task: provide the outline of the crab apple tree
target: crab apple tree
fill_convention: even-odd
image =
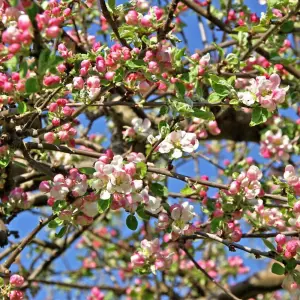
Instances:
[[[102,0],[0,0],[0,248],[0,298],[13,300],[28,299],[252,299],[299,299],[300,295],[300,153],[299,58],[300,0],[178,0],[164,1],[132,0],[128,1]]]

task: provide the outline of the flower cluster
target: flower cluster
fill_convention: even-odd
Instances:
[[[17,274],[15,274],[11,276],[9,282],[11,286],[11,288],[16,288],[20,287],[24,284],[24,280],[25,281],[23,277]],[[20,300],[24,299],[24,294],[22,291],[18,290],[11,290],[9,293],[9,299],[12,300]]]
[[[17,187],[12,190],[11,191],[8,196],[3,196],[1,200],[6,206],[9,210],[12,210],[16,208],[20,208],[25,209],[29,207],[30,206],[30,202],[28,200],[28,196],[26,192],[21,188],[19,187]]]
[[[104,300],[105,296],[105,294],[101,292],[101,290],[97,287],[93,287],[90,294],[87,298],[87,300]]]
[[[250,269],[244,265],[243,260],[241,257],[237,256],[230,256],[232,257],[228,257],[228,266],[232,269],[231,273],[238,274],[243,274],[248,273]]]
[[[251,106],[257,102],[264,108],[272,112],[276,109],[277,105],[283,103],[285,100],[286,93],[289,88],[288,86],[284,88],[280,88],[280,77],[276,74],[272,74],[268,80],[265,76],[259,76],[255,79],[250,79],[250,84],[246,89],[247,91],[242,92],[238,92],[238,97],[241,102],[247,106]]]
[[[286,161],[290,158],[289,152],[291,152],[293,148],[293,147],[288,136],[286,135],[282,135],[282,133],[281,129],[278,129],[276,133],[274,133],[270,130],[267,131],[263,136],[260,146],[260,154],[265,158],[274,158],[277,160],[282,160]]]
[[[259,199],[257,205],[254,206],[254,212],[252,212],[248,211],[248,216],[250,220],[255,220],[255,222],[259,222],[260,225],[264,227],[272,227],[282,231],[286,229],[286,223],[283,217],[283,214],[276,208],[265,208],[262,200]]]
[[[7,29],[2,33],[2,43],[8,45],[8,52],[11,54],[15,54],[21,50],[22,46],[28,46],[31,44],[33,35],[32,30],[32,25],[28,15],[22,14],[18,9],[14,8],[7,8],[5,12],[6,17],[7,21],[6,25],[8,25]]]
[[[74,147],[75,145],[75,141],[74,139],[77,133],[77,130],[73,127],[72,123],[67,123],[63,125],[62,125],[60,130],[56,133],[51,131],[44,134],[44,138],[46,142],[51,144],[58,143],[67,143],[69,146]],[[56,126],[59,126],[60,122],[60,118],[55,118],[52,120],[52,124]]]
[[[300,194],[300,177],[296,174],[295,169],[292,165],[288,165],[285,167],[285,171],[283,176],[289,186],[291,186],[295,194],[295,195],[299,196]]]
[[[165,251],[161,250],[160,247],[159,240],[155,238],[152,242],[145,239],[141,243],[140,249],[135,252],[131,257],[131,262],[134,268],[139,270],[140,272],[145,273],[151,272],[155,273],[157,269],[158,270],[168,270],[172,263],[172,259],[173,253],[169,254]]]
[[[282,234],[278,234],[277,236],[276,234],[275,240],[277,244],[277,251],[280,253],[284,253],[284,256],[288,259],[289,259],[296,256],[300,249],[300,240],[296,238],[293,238],[289,240],[287,240],[286,236]]]
[[[112,196],[112,202],[111,209],[117,209],[123,206],[127,211],[134,212],[140,203],[144,203],[146,209],[154,213],[160,212],[161,206],[161,200],[150,195],[148,187],[143,187],[143,181],[139,179],[139,175],[137,173],[136,163],[140,162],[140,156],[132,153],[127,157],[128,162],[125,162],[122,156],[118,155],[113,155],[112,151],[108,151],[106,155],[101,156],[99,160],[95,164],[95,172],[91,181],[91,187],[100,193],[100,199],[110,199]]]
[[[208,134],[208,133],[212,135],[218,135],[222,132],[221,131],[216,121],[206,121],[202,119],[198,118],[193,118],[193,123],[189,126],[188,131],[188,132],[192,132],[196,134],[198,139],[203,139],[207,138]]]
[[[20,75],[18,72],[11,72],[13,73],[9,76],[8,74],[0,73],[0,91],[1,91],[7,94],[9,94],[7,95],[1,95],[0,100],[0,104],[1,106],[6,105],[11,103],[15,100],[12,96],[7,96],[15,93],[16,92],[24,92],[25,88],[25,81]]]
[[[173,159],[177,159],[181,157],[183,153],[184,152],[191,153],[195,151],[198,147],[199,146],[199,142],[197,138],[195,133],[188,133],[184,131],[178,130],[180,131],[174,131],[167,135],[167,137],[158,145],[157,150],[158,152],[163,154],[166,153],[171,153],[170,156]],[[151,139],[149,135],[148,140],[152,145],[157,139],[158,141],[158,137]]]
[[[126,129],[127,130],[123,131],[123,137],[125,138],[129,138],[134,139],[138,137],[144,137],[144,138],[148,135],[151,128],[151,122],[150,120],[146,118],[147,119],[134,118],[131,123],[132,125],[132,127],[126,127]]]
[[[236,180],[231,183],[229,189],[229,194],[234,195],[239,194],[237,193],[242,192],[244,194],[246,198],[250,200],[255,198],[263,193],[263,191],[261,187],[261,183],[259,181],[262,177],[262,173],[259,169],[259,168],[253,165],[246,171],[248,172],[242,172],[237,176]]]
[[[190,225],[189,223],[194,217],[196,215],[194,211],[194,206],[190,205],[188,201],[185,202],[181,204],[175,204],[170,207],[171,216],[172,220],[172,232],[176,235],[186,234],[189,229],[190,229]]]

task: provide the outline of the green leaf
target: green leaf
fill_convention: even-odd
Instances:
[[[32,3],[30,7],[26,9],[26,11],[32,23],[36,22],[35,19],[35,18],[39,11],[39,8],[37,4],[33,1],[30,3]]]
[[[246,26],[240,26],[233,29],[236,31],[241,32],[249,32],[249,28]]]
[[[94,168],[90,167],[82,167],[84,168],[80,168],[78,169],[80,173],[82,173],[88,175],[93,175],[96,171]]]
[[[214,42],[211,44],[214,45],[218,52],[221,59],[223,59],[225,54],[225,53],[224,49]]]
[[[148,221],[150,218],[150,216],[149,215],[145,213],[144,207],[141,205],[139,205],[136,211],[136,212],[141,219]]]
[[[51,51],[47,48],[43,50],[42,51],[39,56],[38,65],[38,74],[42,76],[45,74],[48,68],[50,59]]]
[[[12,71],[16,71],[16,69],[18,62],[17,56],[13,56],[13,57],[4,63],[5,66]]]
[[[137,229],[138,225],[138,222],[135,216],[130,214],[126,219],[126,224],[129,229],[133,231]]]
[[[160,108],[160,110],[159,114],[162,116],[168,113],[169,111],[169,110],[168,106],[164,105]]]
[[[138,173],[141,179],[145,177],[147,173],[147,165],[143,162],[138,162],[136,165],[136,166],[137,175]]]
[[[275,251],[276,253],[276,249],[274,245],[268,240],[263,238],[264,239],[262,239],[266,247],[270,249],[271,251]]]
[[[180,82],[176,82],[175,85],[176,90],[178,93],[180,97],[184,98],[185,92],[185,88],[184,84]]]
[[[127,60],[125,64],[128,67],[134,69],[146,69],[146,65],[144,61],[142,60]]]
[[[293,276],[293,278],[297,284],[300,284],[300,272],[298,270],[294,270],[292,274]]]
[[[283,275],[285,272],[285,268],[281,265],[279,263],[275,262],[275,264],[274,262],[271,269],[272,273],[279,275]]]
[[[19,73],[21,78],[25,78],[27,74],[28,69],[28,65],[26,61],[24,61],[20,64]]]
[[[294,28],[294,21],[290,21],[292,20],[285,22],[281,27],[281,31],[285,33],[290,33]]]
[[[252,31],[256,33],[262,33],[268,30],[267,29],[267,28],[263,26],[259,25],[254,26],[252,27]]]
[[[236,54],[232,53],[231,53],[226,56],[226,60],[229,64],[236,65],[239,63],[239,59]]]
[[[112,13],[115,9],[116,2],[114,1],[116,0],[108,0],[107,5],[108,10]]]
[[[288,197],[288,205],[291,207],[293,207],[297,199],[296,198],[293,194],[288,193],[287,195]]]
[[[26,112],[27,110],[27,106],[25,102],[23,101],[21,102],[19,102],[18,105],[17,109],[20,115],[21,114],[22,114]]]
[[[9,0],[9,2],[12,7],[16,7],[18,4],[18,0]]]
[[[158,125],[159,132],[162,136],[163,137],[167,136],[170,132],[170,128],[169,124],[165,121],[160,121]]]
[[[209,111],[205,111],[200,109],[194,108],[194,111],[193,116],[201,119],[208,120],[214,120],[215,118],[213,113]]]
[[[54,229],[61,225],[63,221],[57,218],[49,222],[48,227],[52,229]]]
[[[211,223],[211,228],[212,232],[215,232],[219,229],[222,219],[218,218],[214,218]]]
[[[150,191],[156,196],[162,197],[165,196],[165,198],[168,194],[168,191],[167,187],[162,185],[158,183],[152,183],[150,186]]]
[[[4,280],[1,276],[0,279],[0,287],[4,285]]]
[[[63,226],[59,231],[59,232],[54,235],[58,238],[62,238],[65,234],[67,230],[67,226]]]
[[[259,107],[255,107],[252,112],[252,116],[250,124],[250,126],[255,126],[259,124],[264,123],[267,121],[269,114],[267,109]]]
[[[191,194],[195,193],[195,190],[190,187],[188,185],[186,186],[182,189],[180,191],[181,194],[187,196],[187,195],[191,195]]]
[[[112,201],[111,198],[107,200],[100,199],[99,201],[98,199],[98,212],[101,213],[102,213],[107,210],[110,206]]]
[[[221,102],[221,97],[216,93],[214,92],[210,94],[208,98],[208,102],[214,104]]]
[[[10,162],[10,157],[8,156],[4,156],[6,157],[2,157],[0,160],[0,168],[4,168],[7,167],[7,166]]]
[[[56,200],[54,203],[54,205],[52,207],[53,212],[59,212],[63,210],[63,209],[67,207],[67,202],[64,200]]]
[[[27,93],[34,93],[39,91],[40,90],[37,78],[36,77],[32,77],[28,79],[27,80],[25,84],[25,88]]]
[[[291,271],[295,269],[297,266],[297,262],[295,258],[292,258],[286,261],[286,269],[287,271]]]

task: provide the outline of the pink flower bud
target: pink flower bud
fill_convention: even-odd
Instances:
[[[48,110],[50,111],[48,112],[57,112],[58,110],[58,104],[56,103],[51,103],[49,106]]]
[[[18,290],[14,290],[10,292],[9,295],[9,299],[12,300],[20,300],[24,299],[24,293],[22,291]]]
[[[54,38],[58,37],[59,33],[60,35],[61,29],[57,26],[52,26],[46,29],[46,36],[49,38]]]
[[[58,118],[54,118],[51,123],[52,123],[52,125],[56,127],[60,125],[60,119]]]
[[[236,181],[233,181],[230,185],[229,189],[229,193],[233,195],[235,195],[239,192],[240,188],[240,183]]]
[[[65,116],[72,116],[72,115],[74,111],[74,109],[68,106],[64,106],[66,107],[63,107],[62,111]]]
[[[43,84],[46,86],[50,86],[60,83],[60,77],[56,75],[51,75],[49,76],[45,76],[43,80]]]
[[[83,89],[84,85],[84,80],[80,77],[74,77],[73,80],[73,85],[75,89]]]
[[[134,10],[130,10],[125,17],[126,23],[129,25],[137,25],[138,23],[138,13]]]
[[[21,276],[17,274],[15,274],[11,276],[10,279],[10,284],[11,284],[17,287],[21,287],[24,283],[24,278]]]
[[[31,23],[30,19],[28,15],[22,14],[24,15],[20,15],[18,19],[18,28],[23,30],[27,30],[31,27]]]
[[[46,193],[50,192],[51,187],[48,181],[42,181],[39,186],[39,190],[42,192]]]
[[[280,246],[283,246],[286,242],[286,236],[282,234],[277,234],[275,238],[276,243]]]
[[[47,132],[49,133],[45,133],[44,138],[47,143],[52,144],[55,142],[56,138],[56,137],[55,133],[51,132]]]
[[[152,26],[151,16],[150,15],[146,15],[142,17],[141,20],[141,25],[144,27],[148,27],[148,28]]]
[[[17,43],[12,43],[14,44],[11,44],[8,48],[9,53],[14,54],[18,52],[19,52],[20,48],[21,50],[21,45]]]
[[[145,264],[145,260],[144,256],[140,253],[139,252],[135,252],[131,257],[131,263],[136,267],[141,267]]]
[[[55,68],[59,71],[57,72],[64,73],[66,69],[66,68],[65,64],[61,63],[63,64],[60,64]]]
[[[109,71],[111,72],[107,72],[105,75],[105,79],[109,81],[112,81],[114,79],[115,73],[116,72]]]

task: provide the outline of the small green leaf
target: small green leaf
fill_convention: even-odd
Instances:
[[[32,77],[28,79],[27,80],[25,84],[26,92],[29,93],[34,93],[39,91],[39,86],[38,81],[36,77]]]
[[[58,238],[62,238],[65,234],[67,230],[67,226],[63,226],[59,231],[59,232],[54,235]]]
[[[25,78],[27,74],[28,69],[28,65],[26,61],[24,61],[20,64],[19,73],[21,78]]]
[[[178,93],[180,97],[184,98],[185,92],[185,88],[184,84],[180,82],[176,82],[175,85],[176,90]]]
[[[214,92],[210,94],[208,98],[208,102],[212,104],[215,104],[221,102],[221,97],[216,93]]]
[[[211,44],[214,45],[216,48],[218,52],[221,59],[223,59],[225,54],[225,53],[224,49],[214,42]]]
[[[2,157],[0,160],[0,168],[4,168],[8,166],[6,165],[8,165],[10,161],[10,157],[8,156],[4,156],[6,157]]]
[[[252,29],[253,32],[258,33],[262,33],[268,30],[267,29],[267,28],[263,26],[259,25],[255,26],[253,26]]]
[[[162,116],[168,113],[169,111],[169,110],[168,106],[165,105],[161,107],[160,110],[159,114]]]
[[[271,251],[275,251],[276,253],[276,249],[274,245],[268,240],[263,238],[264,239],[262,239],[266,247],[270,249]]]
[[[58,219],[57,217],[56,219],[49,222],[48,227],[52,229],[54,229],[61,225],[63,221]]]
[[[100,199],[99,201],[98,199],[98,212],[101,213],[102,213],[107,210],[110,206],[112,201],[111,198],[107,200]]]
[[[4,280],[1,276],[0,279],[0,287],[4,285]]]
[[[169,124],[165,121],[160,121],[158,125],[159,132],[163,138],[164,137],[167,136],[170,132],[170,128]]]
[[[268,110],[264,108],[259,107],[255,107],[252,112],[252,116],[250,124],[250,126],[255,126],[262,123],[266,122],[268,118],[269,114]]]
[[[130,214],[126,219],[126,224],[129,229],[133,231],[137,229],[138,225],[138,222],[135,216]]]
[[[283,275],[285,272],[285,268],[281,265],[280,264],[275,262],[275,264],[274,262],[271,269],[272,273],[279,275]]]
[[[293,278],[297,284],[300,284],[300,272],[298,270],[294,270],[292,274],[293,276]]]
[[[138,162],[136,165],[137,175],[138,173],[141,179],[145,177],[147,173],[147,165],[143,162]]]
[[[297,262],[295,258],[292,258],[286,261],[286,269],[287,271],[291,271],[295,269],[297,266]]]
[[[127,60],[125,64],[128,67],[134,69],[145,69],[146,67],[146,65],[144,61],[142,60]]]
[[[288,203],[290,207],[293,207],[297,199],[296,198],[293,194],[288,193],[287,195],[288,197]]]
[[[233,29],[236,31],[241,32],[249,32],[249,28],[246,26],[240,26]]]
[[[205,111],[200,109],[194,108],[194,111],[193,116],[201,119],[208,120],[214,120],[215,118],[213,113],[209,111]]]
[[[285,33],[290,33],[294,28],[294,21],[289,20],[291,21],[286,21],[281,27],[281,31]]]
[[[38,65],[38,74],[41,76],[43,76],[46,72],[48,68],[50,59],[51,51],[47,48],[43,50],[42,51],[39,56]]]
[[[168,191],[167,187],[162,185],[158,183],[152,183],[150,186],[150,191],[156,196],[157,196],[161,197],[166,196],[168,195]]]
[[[149,215],[145,213],[144,207],[141,205],[139,205],[139,206],[136,211],[136,212],[141,219],[148,221],[150,218],[150,216]]]
[[[116,1],[114,0],[108,0],[107,5],[108,10],[112,13],[115,9]]]
[[[17,56],[13,56],[13,57],[4,63],[5,66],[12,71],[15,71],[17,67],[18,61]]]
[[[96,171],[94,168],[90,167],[82,167],[84,168],[80,168],[78,169],[80,173],[82,173],[88,175],[93,175]]]
[[[182,189],[180,191],[181,194],[187,196],[187,195],[191,195],[191,194],[195,193],[195,190],[190,187],[188,185],[186,186]]]
[[[20,115],[21,114],[22,114],[26,112],[27,111],[27,107],[26,103],[22,101],[23,102],[19,102],[18,105],[17,109]]]

